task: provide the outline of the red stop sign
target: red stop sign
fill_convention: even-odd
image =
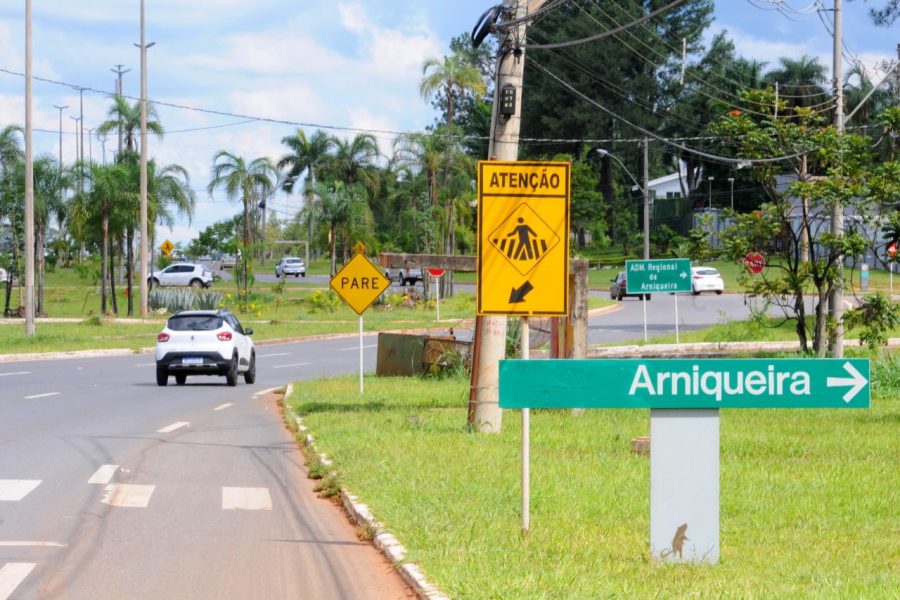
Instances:
[[[754,274],[758,274],[762,271],[766,264],[766,259],[760,252],[751,252],[746,254],[743,260],[744,265],[748,270]]]
[[[444,274],[444,270],[442,269],[428,269],[428,272],[431,276],[436,278],[440,277]]]

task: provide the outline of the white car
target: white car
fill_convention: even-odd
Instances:
[[[169,375],[174,375],[177,385],[183,385],[188,375],[225,376],[228,386],[235,386],[239,375],[243,375],[246,384],[254,384],[256,377],[255,345],[249,336],[253,333],[252,329],[243,329],[236,316],[226,310],[202,310],[198,311],[180,311],[171,316],[157,338],[155,355],[157,384],[162,387],[167,385]]]
[[[281,258],[275,267],[275,273],[276,277],[280,277],[290,275],[297,277],[301,276],[305,277],[306,273],[306,268],[305,263],[301,258],[287,256]]]
[[[191,263],[174,263],[161,270],[153,272],[148,281],[151,287],[156,286],[189,286],[193,288],[210,287],[213,282],[213,277],[211,272],[204,266]]]
[[[718,270],[712,267],[691,267],[691,272],[692,294],[697,295],[706,291],[714,292],[719,295],[723,293],[724,289],[724,282]]]

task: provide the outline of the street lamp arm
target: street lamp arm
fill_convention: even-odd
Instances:
[[[610,157],[618,163],[641,192],[643,194],[647,194],[644,188],[625,165],[617,156],[602,148],[598,148],[596,152],[601,155]]]

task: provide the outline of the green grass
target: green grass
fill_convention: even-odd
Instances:
[[[295,388],[287,403],[303,417],[320,450],[329,456],[343,481],[409,550],[408,560],[418,563],[431,581],[452,598],[556,599],[563,598],[896,598],[900,583],[900,456],[897,433],[900,419],[900,361],[896,356],[890,364],[873,367],[873,403],[869,410],[726,410],[721,416],[721,561],[719,565],[656,565],[648,556],[649,467],[647,458],[630,453],[630,439],[649,433],[647,410],[590,410],[575,418],[569,411],[532,410],[532,471],[531,533],[523,538],[519,528],[519,412],[505,411],[501,434],[471,434],[466,429],[467,380],[417,380],[367,377],[362,397],[353,376],[307,382]]]

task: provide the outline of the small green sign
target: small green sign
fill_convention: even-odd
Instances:
[[[500,407],[505,408],[868,408],[870,400],[869,359],[611,359],[588,360],[505,360],[500,363]]]
[[[629,294],[673,292],[690,292],[692,288],[691,281],[691,264],[690,259],[682,258],[672,259],[634,260],[626,260],[626,291]]]

